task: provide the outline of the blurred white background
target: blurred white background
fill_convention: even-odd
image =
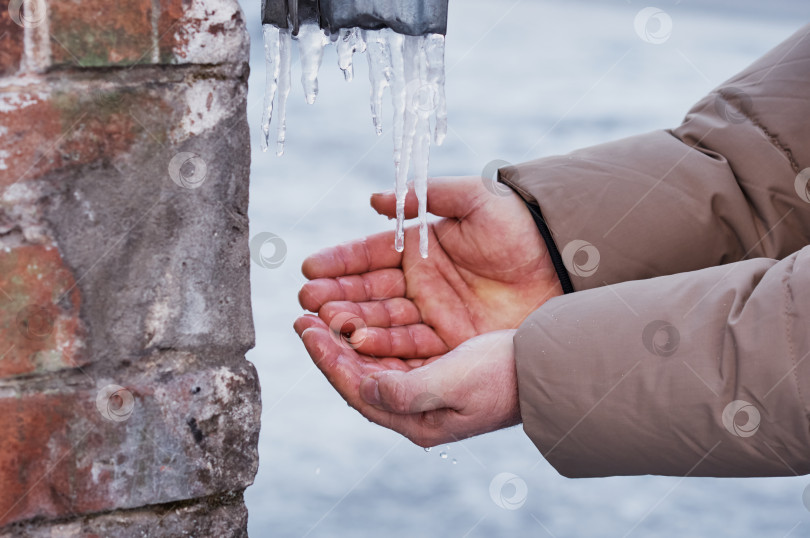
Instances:
[[[344,83],[333,47],[327,47],[320,78],[320,94],[314,107],[305,104],[296,55],[293,60],[293,90],[289,101],[287,150],[282,158],[260,151],[260,126],[265,75],[260,24],[260,0],[242,0],[252,37],[249,109],[252,136],[251,235],[269,231],[283,238],[288,249],[286,260],[276,270],[252,266],[252,297],[258,344],[247,356],[257,366],[262,384],[263,408],[259,474],[247,494],[250,536],[388,536],[647,536],[810,536],[810,516],[801,499],[810,478],[714,479],[651,477],[570,480],[560,477],[541,457],[519,427],[425,452],[396,434],[369,423],[342,401],[310,360],[291,325],[301,311],[296,295],[304,280],[299,270],[302,260],[316,249],[392,227],[367,206],[371,192],[393,188],[393,172],[389,106],[383,136],[376,137],[369,113],[369,88],[365,55],[355,58],[355,81]],[[810,20],[807,0],[750,1],[662,1],[657,4],[674,21],[671,37],[661,45],[647,44],[634,33],[633,18],[646,4],[633,1],[514,1],[450,0],[446,63],[449,133],[444,146],[432,149],[430,175],[478,175],[491,159],[519,162],[680,123],[689,107],[717,84],[730,77]],[[501,472],[514,473],[528,485],[528,498],[519,510],[505,510],[490,499],[489,484]]]

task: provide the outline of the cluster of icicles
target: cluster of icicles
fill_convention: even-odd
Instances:
[[[446,135],[447,117],[444,89],[444,36],[439,34],[420,36],[401,35],[387,28],[381,30],[341,29],[339,33],[329,36],[316,24],[302,24],[296,37],[292,36],[290,29],[281,29],[269,24],[263,26],[267,79],[262,127],[263,132],[262,147],[265,152],[269,144],[271,122],[275,97],[278,92],[278,117],[277,154],[282,156],[286,137],[286,104],[291,86],[291,48],[293,38],[298,40],[304,92],[308,104],[314,104],[318,91],[318,74],[325,46],[331,42],[336,43],[339,66],[348,82],[353,78],[353,56],[355,52],[367,54],[371,87],[371,114],[377,134],[382,134],[382,109],[384,89],[390,88],[393,113],[394,158],[396,181],[396,224],[395,247],[400,253],[404,248],[404,208],[410,174],[418,201],[420,229],[420,253],[424,259],[428,253],[427,216],[427,180],[432,118],[433,122],[432,137],[437,145],[441,145]]]

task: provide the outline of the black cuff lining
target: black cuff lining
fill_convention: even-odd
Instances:
[[[554,241],[538,207],[527,202],[525,202],[537,226],[539,231],[545,242],[555,269],[561,284],[563,292],[566,294],[575,292],[574,291],[569,275]]]

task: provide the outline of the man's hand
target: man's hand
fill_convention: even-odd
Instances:
[[[530,313],[552,297],[563,294],[560,284],[544,242],[524,202],[514,193],[495,194],[487,190],[480,177],[431,179],[428,188],[428,212],[445,218],[429,226],[429,258],[421,259],[418,247],[418,227],[406,229],[404,253],[394,251],[394,232],[388,232],[323,250],[309,257],[303,264],[303,274],[311,280],[300,290],[299,299],[303,307],[318,314],[328,325],[341,324],[344,317],[359,317],[368,328],[356,351],[369,356],[425,359],[446,353],[468,339],[487,332],[516,328]],[[392,219],[395,215],[395,197],[393,193],[372,195],[372,208]],[[410,191],[406,203],[406,218],[414,218],[418,212],[415,195]]]
[[[296,321],[295,328],[315,363],[347,402],[370,420],[402,434],[418,445],[426,447],[455,441],[520,423],[513,341],[514,330],[487,333],[463,343],[445,355],[427,360],[377,359],[357,353],[353,348],[355,343],[349,344],[316,316],[306,315]]]

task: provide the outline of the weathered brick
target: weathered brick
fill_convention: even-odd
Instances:
[[[57,249],[51,246],[36,245],[32,246],[22,246],[0,251],[0,341],[4,347],[0,352],[0,377],[56,370],[73,367],[85,363],[81,356],[83,337],[79,319],[80,295],[71,271],[65,266]]]
[[[160,63],[202,63],[213,64],[230,62],[234,64],[245,60],[249,52],[249,47],[243,14],[236,0],[169,0],[162,3],[162,9],[158,22]]]
[[[127,152],[133,144],[139,141],[149,144],[160,143],[176,125],[171,122],[179,119],[179,112],[172,113],[172,104],[164,102],[158,92],[130,87],[95,87],[91,84],[69,89],[53,88],[40,84],[0,93],[0,124],[5,132],[0,137],[0,188],[21,181],[33,179],[65,166],[72,166],[113,159]]]
[[[23,28],[14,22],[11,17],[9,10],[9,0],[0,0],[0,76],[11,74],[17,72],[20,66],[23,52]]]
[[[152,63],[155,46],[152,25],[152,0],[129,0],[125,2],[110,2],[106,0],[50,0],[48,4],[53,65],[78,65],[84,67]]]
[[[141,509],[123,510],[105,514],[81,517],[71,521],[55,523],[44,521],[39,521],[14,525],[6,532],[0,531],[0,538],[139,538],[158,536],[174,537],[187,536],[198,538],[246,538],[248,513],[241,493],[228,493],[190,502],[178,502]]]
[[[71,390],[0,394],[0,431],[4,432],[0,458],[0,528],[11,523],[40,517],[61,518],[213,495],[224,491],[241,490],[251,484],[257,468],[257,450],[260,407],[255,397],[259,385],[254,367],[246,361],[220,358],[221,366],[204,366],[191,354],[166,354],[140,372],[129,370],[117,378],[101,377],[91,387],[90,373],[77,374]],[[113,383],[125,387],[117,392],[125,398],[97,400],[101,389]]]

